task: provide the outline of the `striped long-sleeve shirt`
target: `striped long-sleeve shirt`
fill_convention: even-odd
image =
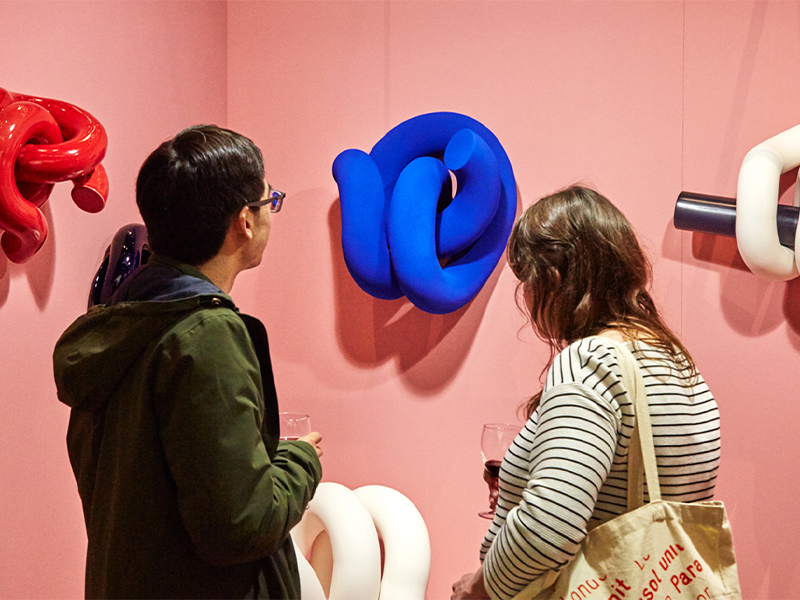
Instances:
[[[500,493],[496,515],[481,548],[486,587],[493,599],[510,598],[545,571],[560,569],[573,558],[588,530],[626,511],[628,447],[633,423],[633,408],[622,381],[614,347],[602,338],[592,337],[572,343],[556,357],[547,375],[540,405],[505,456],[500,473]],[[666,500],[691,502],[712,499],[720,455],[719,414],[715,400],[701,376],[691,377],[660,351],[637,344],[636,356],[647,389],[662,497]]]

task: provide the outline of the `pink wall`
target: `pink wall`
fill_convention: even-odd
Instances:
[[[368,150],[392,126],[421,113],[442,110],[462,112],[482,121],[500,138],[515,167],[522,205],[575,180],[589,181],[618,202],[633,221],[655,262],[656,293],[669,321],[682,333],[719,398],[723,419],[723,463],[718,490],[730,509],[740,557],[743,590],[748,598],[799,598],[798,552],[792,549],[800,522],[791,506],[799,485],[786,476],[798,448],[792,373],[800,347],[800,283],[766,284],[742,269],[731,241],[676,231],[670,223],[675,200],[681,189],[733,196],[740,161],[751,146],[799,122],[797,97],[800,51],[800,6],[795,2],[229,2],[229,125],[250,132],[265,150],[270,181],[289,192],[284,211],[275,219],[268,262],[235,291],[248,308],[264,317],[271,333],[279,388],[286,406],[310,411],[325,436],[325,478],[351,485],[382,482],[411,496],[428,523],[434,552],[429,597],[448,598],[450,583],[477,565],[478,547],[486,524],[475,515],[486,504],[478,444],[481,422],[516,419],[516,406],[535,389],[546,352],[524,327],[513,301],[514,277],[504,265],[472,305],[450,316],[430,316],[413,309],[406,301],[377,301],[360,291],[346,273],[338,240],[337,189],[329,171],[337,152],[352,147]]]
[[[106,127],[110,141],[105,164],[112,191],[106,208],[95,216],[81,211],[70,201],[71,184],[58,184],[45,207],[51,235],[41,251],[26,265],[14,265],[0,251],[0,520],[0,598],[74,598],[83,596],[83,569],[86,539],[77,489],[68,462],[65,443],[68,409],[56,400],[51,363],[52,348],[61,332],[86,308],[89,285],[111,236],[123,224],[139,221],[133,189],[138,166],[156,145],[189,123],[226,121],[226,4],[219,2],[40,2],[25,0],[0,4],[0,88],[69,101],[91,112]]]
[[[727,501],[739,550],[743,588],[750,598],[800,598],[800,553],[791,541],[800,537],[800,520],[793,498],[800,496],[800,483],[793,475],[800,449],[796,428],[800,415],[793,375],[798,369],[800,346],[800,279],[785,284],[757,280],[744,266],[731,241],[706,236],[685,234],[681,250],[683,280],[682,327],[686,342],[698,359],[722,403],[724,463],[719,482],[719,496]],[[733,2],[717,7],[715,3],[698,2],[686,5],[683,188],[735,197],[738,168],[745,153],[757,143],[800,123],[796,99],[800,69],[800,4],[793,2]],[[797,170],[782,178],[783,200],[791,204]]]
[[[523,206],[576,179],[592,183],[618,203],[635,224],[655,263],[656,293],[671,324],[682,333],[719,400],[723,418],[723,464],[718,487],[732,518],[746,598],[799,598],[798,552],[792,549],[800,527],[792,506],[800,485],[786,475],[798,448],[790,369],[796,368],[800,341],[800,283],[766,284],[745,271],[731,241],[678,232],[670,225],[675,198],[682,189],[733,196],[739,163],[749,147],[799,122],[796,104],[800,55],[800,8],[796,2],[435,2],[318,2],[0,2],[1,88],[69,100],[93,112],[109,130],[108,168],[114,194],[105,212],[89,216],[73,206],[62,183],[47,203],[52,237],[37,257],[23,267],[0,261],[0,556],[0,597],[79,597],[85,541],[78,499],[63,444],[68,411],[55,400],[49,357],[57,336],[84,307],[89,281],[114,230],[138,219],[131,189],[138,166],[155,144],[191,122],[218,122],[249,134],[263,147],[270,183],[290,194],[276,219],[265,264],[241,277],[232,293],[243,308],[263,318],[270,332],[279,393],[286,408],[308,410],[325,437],[325,479],[353,486],[378,483],[398,488],[416,503],[429,525],[433,554],[429,599],[447,598],[451,582],[478,565],[478,547],[487,523],[475,514],[487,504],[478,444],[482,422],[516,419],[516,406],[535,390],[547,350],[529,333],[513,302],[514,277],[502,263],[474,303],[451,315],[429,316],[404,301],[376,301],[359,290],[346,271],[340,249],[337,188],[330,174],[332,160],[344,148],[369,149],[391,126],[420,113],[443,110],[466,113],[494,130],[513,161]],[[760,400],[772,401],[773,407],[753,410]]]

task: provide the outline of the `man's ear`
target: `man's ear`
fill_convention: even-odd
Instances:
[[[245,237],[249,239],[253,238],[254,222],[253,212],[249,208],[245,206],[235,215],[232,222],[232,226],[237,234]]]

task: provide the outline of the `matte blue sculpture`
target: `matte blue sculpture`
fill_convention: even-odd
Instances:
[[[343,253],[349,272],[362,289],[376,298],[393,299],[405,296],[417,307],[432,314],[452,313],[473,299],[484,285],[504,252],[516,215],[516,186],[512,166],[502,146],[493,133],[476,120],[458,113],[440,112],[417,116],[393,128],[368,153],[355,149],[343,151],[333,162],[333,175],[338,185],[341,201]],[[456,194],[453,198],[451,172],[456,178]]]

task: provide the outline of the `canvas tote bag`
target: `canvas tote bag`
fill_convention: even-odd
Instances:
[[[569,600],[701,600],[722,599],[739,600],[741,595],[730,527],[723,503],[718,501],[682,503],[661,500],[646,390],[637,362],[629,349],[604,336],[602,340],[611,342],[616,349],[624,384],[634,404],[635,420],[628,461],[628,512],[589,531],[574,560],[559,571],[551,571],[533,581],[516,596],[514,600],[546,599]],[[650,502],[643,505],[643,475],[647,480]]]

